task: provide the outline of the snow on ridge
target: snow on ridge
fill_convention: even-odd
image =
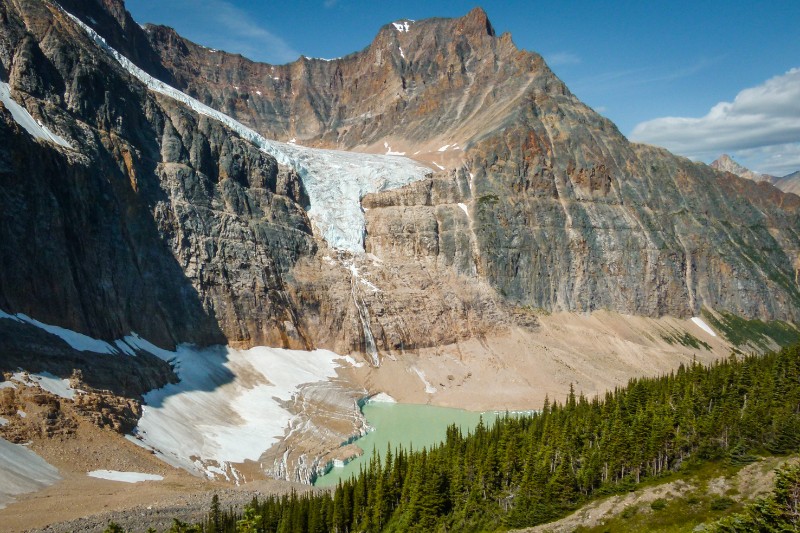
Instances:
[[[365,229],[365,219],[359,202],[365,194],[394,189],[425,178],[431,171],[428,167],[406,158],[331,150],[315,149],[269,140],[229,116],[203,104],[182,92],[149,75],[108,44],[105,39],[75,16],[65,11],[68,16],[85,31],[98,46],[113,57],[127,71],[153,91],[183,103],[198,113],[217,120],[266,153],[270,154],[281,164],[293,167],[301,178],[308,194],[311,206],[308,213],[318,230],[331,247],[350,251],[354,253],[364,253],[363,241]]]
[[[0,82],[0,100],[11,114],[13,119],[24,129],[35,138],[39,138],[72,150],[72,146],[63,138],[52,132],[46,127],[32,117],[25,107],[16,102],[11,95],[9,83]]]
[[[101,354],[136,356],[136,350],[144,351],[156,356],[168,362],[175,357],[174,353],[156,346],[142,338],[135,332],[121,339],[116,340],[112,343],[98,339],[61,327],[43,323],[22,313],[13,315],[0,310],[0,319],[5,319],[32,325],[60,338],[77,351],[84,351]]]
[[[392,24],[398,31],[402,33],[407,32],[410,30],[410,24],[414,22],[413,20],[401,20],[403,21],[393,22]]]
[[[68,329],[57,326],[46,324],[29,317],[22,313],[11,315],[0,310],[0,319],[7,319],[30,324],[62,339],[74,349],[78,351],[87,351],[96,353],[113,354],[119,353],[119,350],[108,343]]]
[[[162,481],[164,478],[160,475],[126,471],[106,470],[95,470],[86,473],[90,477],[107,480],[130,483],[134,483],[146,481]]]

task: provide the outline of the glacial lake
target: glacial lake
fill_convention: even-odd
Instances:
[[[463,433],[476,428],[482,415],[485,424],[490,424],[501,414],[493,412],[478,413],[459,409],[422,405],[377,402],[367,402],[362,408],[362,412],[373,429],[354,443],[364,451],[363,455],[350,461],[343,467],[335,467],[315,481],[315,486],[322,487],[335,486],[340,479],[345,479],[358,474],[360,465],[366,469],[375,449],[383,460],[388,446],[390,443],[393,451],[399,446],[407,450],[411,445],[416,450],[431,446],[445,440],[447,427],[453,424],[459,425]]]

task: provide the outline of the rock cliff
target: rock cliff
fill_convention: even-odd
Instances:
[[[0,108],[0,178],[2,184],[0,308],[110,340],[134,331],[165,348],[181,342],[330,348],[371,354],[444,344],[513,324],[535,328],[534,309],[586,312],[601,309],[647,316],[692,316],[705,306],[751,317],[799,320],[800,292],[797,281],[800,217],[800,200],[653,148],[629,143],[614,125],[577,100],[537,54],[517,49],[508,34],[497,36],[484,11],[477,8],[462,18],[396,22],[383,27],[367,49],[332,61],[303,58],[287,66],[267,65],[193,44],[166,27],[138,27],[119,0],[65,1],[62,6],[94,29],[134,65],[269,137],[366,152],[402,152],[443,170],[401,189],[367,194],[362,203],[365,222],[364,253],[331,249],[308,218],[309,198],[302,177],[226,125],[144,85],[92,41],[55,2],[33,0],[1,1],[0,81],[8,81],[11,96],[67,145],[32,138],[6,108]]]

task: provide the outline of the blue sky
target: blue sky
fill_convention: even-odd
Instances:
[[[800,168],[800,131],[791,124],[800,122],[800,72],[789,72],[800,65],[800,0],[784,0],[743,2],[704,0],[549,1],[467,2],[463,1],[406,0],[400,3],[353,0],[298,0],[291,2],[240,0],[127,0],[126,5],[137,21],[167,24],[197,43],[242,54],[256,60],[277,63],[290,62],[300,56],[335,58],[367,47],[382,25],[401,18],[460,17],[478,4],[484,8],[498,33],[510,31],[518,47],[540,53],[579,98],[615,122],[624,134],[641,141],[662,145],[678,153],[708,162],[724,151],[752,169],[782,175]]]

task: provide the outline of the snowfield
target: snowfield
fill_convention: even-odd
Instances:
[[[302,180],[310,200],[309,216],[319,232],[331,247],[357,253],[364,253],[365,218],[359,201],[365,194],[394,189],[425,178],[432,172],[428,167],[404,157],[308,148],[294,144],[269,140],[229,116],[201,103],[195,99],[155,78],[146,73],[113,48],[96,32],[77,18],[65,11],[89,36],[98,46],[114,58],[124,68],[152,91],[169,97],[183,103],[198,113],[219,121],[266,153],[272,155],[279,163],[294,168]],[[409,22],[404,22],[407,31]]]
[[[713,330],[702,318],[698,317],[694,317],[690,320],[707,333],[714,337],[718,336]]]
[[[24,129],[35,138],[41,139],[71,149],[71,145],[64,139],[51,131],[31,116],[27,109],[18,103],[11,97],[10,86],[4,82],[0,82],[0,100],[11,114],[13,119]]]
[[[327,350],[302,351],[263,347],[241,350],[220,346],[201,348],[183,344],[174,352],[159,348],[134,333],[111,343],[95,339],[66,329],[45,324],[20,314],[13,315],[0,311],[0,318],[31,324],[71,342],[74,349],[87,349],[101,354],[114,353],[118,356],[134,356],[137,350],[148,352],[172,364],[181,381],[147,393],[144,397],[143,414],[130,440],[153,451],[167,463],[207,477],[238,475],[230,464],[257,459],[283,437],[293,416],[285,407],[302,385],[326,381],[336,376],[336,369],[343,366],[363,366],[350,356],[342,356]],[[22,371],[13,374],[12,381],[0,381],[0,389],[37,385],[62,398],[73,399],[77,391],[70,387],[69,381],[45,372],[27,375]]]
[[[127,472],[111,470],[96,470],[86,473],[90,477],[114,481],[130,483],[134,483],[146,481],[162,481],[164,476],[135,472]]]
[[[12,379],[27,386],[33,386],[37,384],[43,389],[55,395],[65,399],[74,399],[76,391],[71,387],[68,379],[62,379],[47,372],[26,374],[23,372],[17,372],[12,375]]]
[[[14,500],[15,496],[39,490],[54,483],[61,479],[58,470],[32,451],[23,446],[11,443],[0,437],[0,509],[4,507]]]
[[[222,347],[215,347],[201,350],[186,345],[179,347],[172,360],[181,381],[146,394],[142,417],[134,433],[137,440],[174,466],[212,477],[225,471],[229,463],[238,463],[248,460],[255,461],[283,437],[293,415],[284,407],[302,384],[325,381],[336,376],[336,367],[349,364],[343,357],[326,350],[302,351],[260,347],[244,350]]]

